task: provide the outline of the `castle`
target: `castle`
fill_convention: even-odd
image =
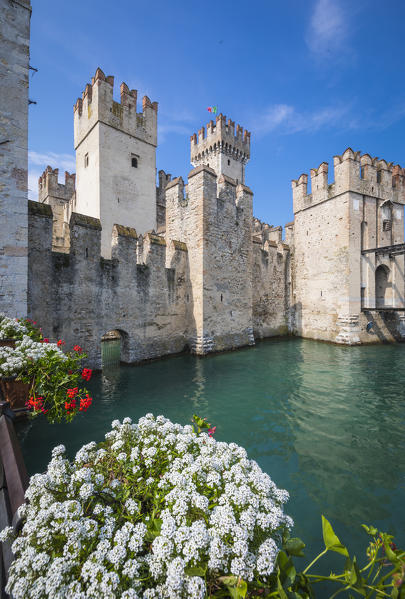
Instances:
[[[18,74],[23,63],[28,74],[28,56],[23,47],[15,48],[11,42],[17,30],[28,41],[30,0],[22,0],[15,6],[0,0],[0,5],[12,12],[13,29],[7,29],[4,44],[11,68],[0,74],[0,82],[10,89],[0,135],[20,140],[0,145],[3,160],[0,175],[1,204],[0,309],[10,314],[27,315],[41,322],[48,337],[65,339],[68,347],[78,342],[88,349],[90,365],[101,367],[101,338],[110,331],[118,331],[122,341],[122,361],[134,362],[188,350],[200,355],[254,344],[260,338],[290,334],[348,345],[405,339],[404,232],[405,172],[400,166],[349,149],[334,158],[334,183],[328,185],[328,163],[311,170],[311,194],[305,173],[292,182],[294,220],[283,228],[266,225],[253,217],[253,193],[246,184],[246,166],[250,157],[250,133],[221,114],[191,136],[190,156],[193,167],[186,182],[160,170],[156,188],[156,159],[158,104],[145,96],[139,113],[137,93],[122,82],[120,103],[113,100],[114,79],[98,69],[74,106],[74,141],[76,153],[76,174],[65,173],[65,184],[58,183],[58,170],[48,166],[39,180],[39,202],[26,201],[26,140],[27,84]]]

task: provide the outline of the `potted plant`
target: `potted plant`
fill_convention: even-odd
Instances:
[[[65,420],[70,421],[78,412],[87,410],[92,401],[86,389],[80,387],[81,382],[89,380],[92,373],[91,369],[81,367],[82,360],[87,357],[79,345],[75,345],[71,352],[63,353],[62,348],[64,341],[60,340],[56,343],[50,343],[48,338],[43,338],[40,329],[35,328],[35,323],[27,319],[21,322],[16,319],[9,319],[3,315],[0,325],[0,336],[13,335],[12,343],[0,347],[0,387],[5,401],[9,401],[11,409],[29,411],[32,416],[45,414],[50,422]]]

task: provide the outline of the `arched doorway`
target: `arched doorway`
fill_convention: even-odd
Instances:
[[[111,330],[102,336],[101,341],[101,356],[102,368],[103,370],[120,366],[121,357],[122,335],[119,330]]]
[[[390,272],[389,268],[385,265],[379,265],[375,272],[375,282],[376,304],[376,308],[387,307],[390,305],[390,299],[391,284],[389,281],[389,276]]]

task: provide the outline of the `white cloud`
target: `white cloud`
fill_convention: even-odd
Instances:
[[[44,153],[40,153],[33,151],[29,151],[28,154],[29,164],[35,165],[43,167],[43,171],[49,164],[53,168],[58,168],[61,170],[66,170],[70,172],[75,172],[76,164],[74,155],[64,153],[60,154],[52,152]]]
[[[251,125],[252,131],[257,135],[264,135],[271,132],[276,131],[282,134],[289,134],[301,132],[314,132],[324,128],[345,127],[352,128],[351,117],[350,118],[351,105],[338,105],[326,107],[310,112],[302,112],[292,105],[282,104],[276,104],[268,107]]]
[[[340,0],[317,0],[315,4],[306,36],[306,41],[311,51],[320,58],[329,57],[338,51],[343,49],[349,33],[349,20]]]
[[[194,132],[189,129],[191,128],[181,124],[171,123],[164,124],[158,125],[158,143],[160,144],[164,142],[167,138],[169,134],[174,134],[186,136],[190,135]]]

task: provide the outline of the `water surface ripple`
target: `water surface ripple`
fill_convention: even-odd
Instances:
[[[92,440],[100,441],[113,419],[128,416],[136,419],[148,412],[162,414],[175,421],[187,423],[195,411],[217,426],[216,439],[240,443],[279,486],[288,490],[291,497],[286,509],[296,522],[295,534],[307,542],[309,555],[321,546],[320,513],[332,520],[339,535],[358,555],[367,538],[360,529],[360,523],[371,523],[396,534],[400,543],[405,547],[405,345],[392,345],[348,348],[299,339],[279,339],[259,343],[256,347],[199,359],[186,354],[136,367],[123,366],[106,374],[96,374],[89,386],[95,400],[91,409],[71,424],[48,426],[44,420],[18,425],[18,431],[29,473],[45,470],[53,445],[64,443],[72,457],[81,445]]]

